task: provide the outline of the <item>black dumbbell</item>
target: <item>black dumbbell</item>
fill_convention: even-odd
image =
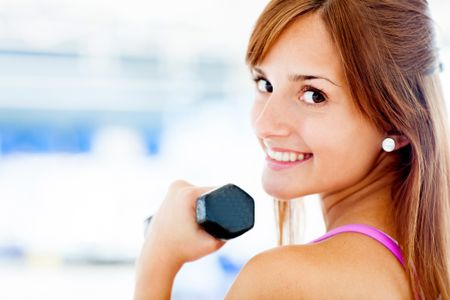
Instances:
[[[218,239],[226,240],[234,238],[239,236],[251,229],[254,225],[254,202],[253,198],[240,188],[233,184],[228,184],[204,194],[199,197],[196,202],[196,221],[204,230],[213,236]],[[145,220],[146,229],[150,222],[151,216]]]

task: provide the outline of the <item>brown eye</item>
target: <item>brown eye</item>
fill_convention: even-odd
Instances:
[[[311,104],[315,104],[320,103],[326,100],[322,93],[319,92],[314,90],[308,90],[302,95],[301,99],[306,102]]]
[[[261,78],[257,80],[257,87],[260,92],[267,93],[272,93],[273,89],[271,83],[266,80]]]

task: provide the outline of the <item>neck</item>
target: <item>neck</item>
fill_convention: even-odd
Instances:
[[[359,223],[370,225],[384,231],[391,236],[395,238],[395,228],[393,220],[393,209],[391,192],[393,177],[386,173],[385,167],[390,163],[388,156],[382,154],[376,164],[373,170],[358,183],[342,190],[321,194],[322,209],[326,226],[328,231],[332,229],[346,224]]]

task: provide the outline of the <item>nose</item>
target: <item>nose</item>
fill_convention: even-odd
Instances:
[[[263,100],[257,99],[254,103],[252,110],[252,116],[254,132],[260,138],[264,138],[282,136],[286,136],[290,134],[288,118],[288,104],[284,101],[283,96],[272,93],[269,97]]]

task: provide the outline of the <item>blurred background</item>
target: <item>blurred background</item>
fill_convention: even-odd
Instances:
[[[260,177],[264,157],[251,131],[249,114],[254,88],[244,62],[247,40],[258,15],[268,1],[258,0],[236,1],[199,0],[189,1],[119,0],[0,0],[0,299],[131,299],[134,285],[134,263],[143,241],[143,220],[157,209],[172,181],[181,178],[201,186],[218,186],[232,182],[247,190],[256,200],[256,222],[253,230],[230,242],[217,253],[186,265],[176,278],[172,299],[221,299],[239,270],[250,257],[277,244],[271,198],[261,190]],[[430,0],[436,22],[444,71],[442,75],[446,96],[450,100],[450,38],[449,1]],[[317,199],[311,197],[306,205],[306,241],[323,234],[324,228]]]

